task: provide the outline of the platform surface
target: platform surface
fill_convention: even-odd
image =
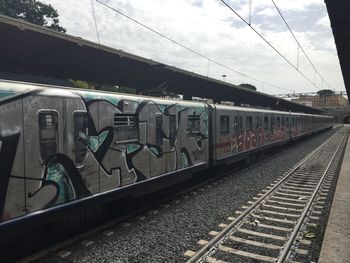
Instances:
[[[341,168],[337,185],[326,230],[319,259],[319,263],[350,263],[350,139],[348,139],[346,150]]]

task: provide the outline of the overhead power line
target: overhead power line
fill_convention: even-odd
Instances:
[[[238,17],[249,27],[267,44],[280,56],[292,67],[302,76],[311,84],[317,88],[317,89],[321,89],[314,83],[302,72],[289,60],[278,50],[263,36],[247,21],[241,16],[228,4],[223,0],[219,0],[228,8]]]
[[[94,4],[94,0],[91,0],[92,15],[93,15],[94,24],[96,32],[97,39],[99,44],[101,44],[100,41],[99,31],[98,28],[96,19],[95,10]]]
[[[271,0],[279,14],[290,32],[296,42],[304,54],[307,59],[321,79],[326,83],[328,87],[332,89],[332,88],[322,76],[317,69],[301,45],[294,34],[289,25],[282,14],[280,10],[277,6],[274,0]]]
[[[130,20],[139,25],[154,33],[163,38],[191,52],[192,53],[197,55],[219,66],[229,70],[236,73],[244,78],[247,78],[266,85],[279,89],[291,91],[291,90],[277,86],[272,84],[258,79],[238,71],[221,63],[214,60],[200,53],[193,49],[188,47],[181,43],[167,36],[137,20],[129,16],[107,4],[99,0],[95,0],[97,2],[111,10]]]

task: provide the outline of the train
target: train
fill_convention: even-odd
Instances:
[[[210,168],[235,162],[252,154],[333,127],[334,117],[255,108],[232,106],[195,101],[187,101],[71,88],[40,84],[1,80],[0,85],[0,228],[39,218],[46,219],[57,211],[79,206],[84,203],[91,203],[104,198],[114,199],[120,194],[127,195],[138,190],[151,192],[157,184],[162,187],[190,178],[192,174]]]

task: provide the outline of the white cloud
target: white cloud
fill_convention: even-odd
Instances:
[[[323,16],[323,17],[319,19],[316,23],[316,24],[324,27],[328,29],[330,28],[330,21],[328,16]]]
[[[315,89],[283,60],[250,29],[246,26],[227,8],[215,0],[135,0],[131,1],[125,0],[111,1],[103,0],[108,4],[154,29],[196,51],[234,69],[261,80],[282,87],[282,90],[262,85],[209,62],[209,76],[214,78],[221,79],[223,74],[227,75],[226,81],[236,84],[243,82],[249,82],[257,85],[258,89],[271,94],[287,92],[285,90],[310,91]],[[102,44],[109,46],[204,75],[208,73],[208,61],[162,38],[98,3],[94,2],[97,23]],[[310,21],[310,25],[315,32],[295,32],[298,38],[318,69],[336,90],[344,89],[341,73],[333,39],[330,28],[325,30],[327,16],[315,21]],[[296,65],[297,51],[296,44],[285,27],[278,25],[280,30],[274,30],[274,24],[282,23],[282,19],[268,20],[278,14],[269,0],[262,0],[258,2],[253,0],[253,25],[260,32],[282,53]],[[57,8],[60,18],[60,24],[67,29],[67,33],[82,37],[97,42],[90,0],[63,1],[57,0],[44,0]],[[302,12],[306,17],[312,8],[322,6],[325,10],[325,5],[318,0],[280,0],[275,2],[280,8],[282,12]],[[249,13],[248,1],[231,2],[243,17],[248,19]],[[307,75],[313,79],[314,72],[304,57],[300,56],[300,65]],[[294,22],[301,18],[295,15]]]

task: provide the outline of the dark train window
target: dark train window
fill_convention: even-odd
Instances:
[[[276,126],[279,127],[280,125],[280,117],[277,117],[276,120]]]
[[[58,151],[58,115],[56,111],[41,111],[38,113],[39,135],[40,153],[42,161],[43,160],[45,160],[50,156],[57,153]]]
[[[163,143],[164,132],[163,131],[163,116],[160,114],[156,114],[156,144],[158,145],[162,145]]]
[[[238,117],[236,116],[234,116],[234,124],[233,122],[234,133],[237,134],[238,130]]]
[[[282,127],[286,126],[285,125],[285,117],[281,117]]]
[[[289,124],[289,117],[287,117],[286,120],[286,127],[287,127],[291,126]]]
[[[259,127],[259,118],[257,115],[255,118],[255,129],[258,129]]]
[[[264,129],[267,130],[268,130],[268,117],[264,117]]]
[[[138,139],[138,116],[133,114],[123,114],[115,113],[114,116],[114,127],[115,137],[117,141],[137,141]]]
[[[229,134],[229,116],[220,116],[220,134]]]
[[[87,114],[86,112],[76,111],[77,112],[73,112],[74,134],[74,147],[73,151],[74,155],[74,160],[75,164],[81,165],[84,161],[86,153],[88,149],[87,143],[88,129],[88,121]]]
[[[187,132],[195,134],[200,133],[200,116],[198,115],[188,115],[187,125],[186,130]]]
[[[270,122],[271,130],[275,127],[275,117],[272,116],[271,119],[271,124]]]
[[[169,117],[169,139],[172,144],[175,143],[176,133],[176,115],[174,114],[170,114]]]
[[[243,117],[241,116],[239,116],[238,126],[238,130],[241,131],[243,130]]]
[[[246,119],[246,130],[252,130],[253,126],[252,120],[252,116],[247,116]]]

